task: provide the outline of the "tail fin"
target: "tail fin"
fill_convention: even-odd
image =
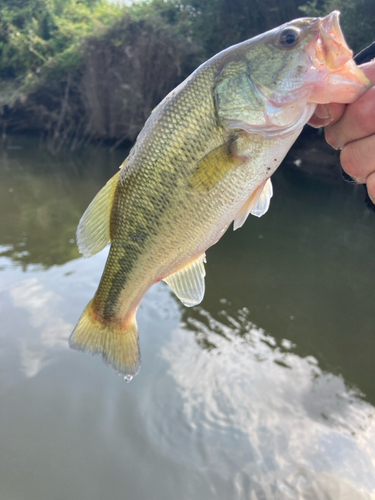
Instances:
[[[137,325],[135,319],[127,329],[121,329],[113,325],[104,323],[97,319],[92,309],[92,301],[90,301],[83,313],[69,340],[70,347],[76,350],[87,352],[93,355],[97,354],[101,355],[106,364],[110,366],[119,374],[124,376],[128,382],[139,372],[140,366],[140,356]]]

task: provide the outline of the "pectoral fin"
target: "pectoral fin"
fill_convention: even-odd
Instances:
[[[103,249],[111,242],[111,215],[116,189],[120,178],[121,170],[111,178],[95,197],[84,213],[79,223],[76,234],[79,252],[83,254],[85,258],[91,257]]]
[[[174,292],[184,305],[188,307],[191,307],[200,303],[203,298],[205,290],[205,285],[204,278],[206,274],[204,264],[206,262],[205,253],[195,260],[173,274],[163,280],[172,288]]]
[[[240,156],[236,154],[236,145],[237,137],[236,135],[218,147],[214,149],[199,161],[191,173],[189,179],[190,185],[193,190],[202,190],[208,192],[220,181],[221,181],[228,172],[245,161],[247,161],[247,157]]]
[[[238,229],[243,225],[247,218],[250,213],[255,216],[260,217],[267,212],[270,204],[270,200],[273,194],[273,190],[271,180],[269,179],[261,184],[252,194],[239,213],[234,221],[234,230]]]

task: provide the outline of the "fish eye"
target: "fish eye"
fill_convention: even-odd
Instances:
[[[287,28],[281,32],[279,40],[280,45],[284,48],[289,48],[293,47],[298,44],[299,38],[299,30],[295,28]]]

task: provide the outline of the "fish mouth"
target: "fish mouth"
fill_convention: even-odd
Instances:
[[[314,27],[317,33],[307,46],[307,51],[314,67],[320,74],[320,84],[316,85],[312,94],[310,95],[309,102],[318,103],[338,102],[347,103],[353,102],[368,89],[372,87],[372,83],[355,63],[353,59],[353,52],[348,46],[341,29],[339,21],[340,11],[335,11],[322,18],[318,18]]]
[[[316,49],[317,57],[322,56],[329,70],[334,71],[340,68],[353,58],[353,52],[348,47],[340,26],[339,19],[340,11],[335,11],[325,17],[320,19],[320,30]]]

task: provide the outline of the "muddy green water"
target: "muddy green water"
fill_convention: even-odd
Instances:
[[[328,180],[308,173],[288,160],[274,176],[274,195],[269,212],[262,219],[250,218],[241,230],[228,232],[207,254],[206,296],[200,307],[185,309],[162,282],[149,290],[138,311],[142,365],[141,372],[129,385],[96,358],[69,350],[68,336],[95,290],[105,263],[107,250],[88,260],[81,258],[75,246],[75,228],[82,213],[96,192],[117,169],[125,153],[92,148],[79,153],[52,156],[29,140],[14,139],[0,153],[0,500],[164,500],[375,499],[375,314],[374,291],[375,267],[375,215],[365,210],[362,189],[346,185],[333,175]]]

